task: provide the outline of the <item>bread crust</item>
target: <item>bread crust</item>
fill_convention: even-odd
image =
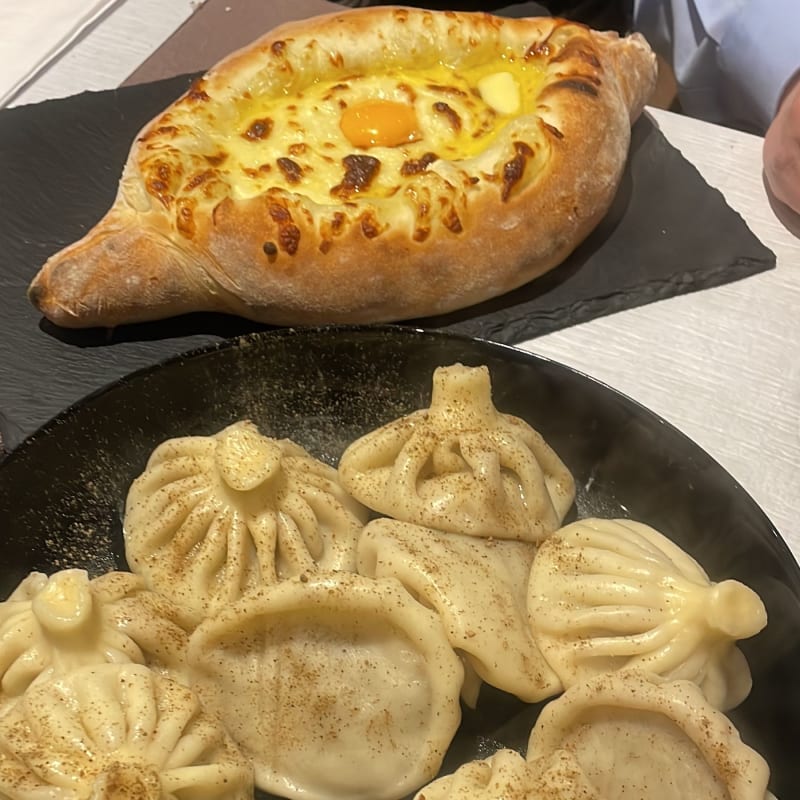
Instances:
[[[399,7],[368,7],[284,24],[217,64],[184,95],[142,129],[131,148],[112,209],[79,241],[50,257],[31,283],[28,297],[49,320],[64,327],[114,326],[198,311],[222,311],[270,324],[374,323],[437,315],[472,305],[521,286],[561,263],[598,223],[610,206],[627,159],[631,125],[654,88],[656,58],[642,37],[595,32],[579,24],[551,18],[508,19],[480,13],[431,11]],[[291,190],[277,184],[244,198],[225,184],[224,153],[214,155],[201,119],[225,126],[225,117],[241,98],[274,93],[301,93],[314,80],[347,80],[385,68],[417,70],[440,62],[508,56],[537,63],[544,74],[534,112],[517,116],[496,134],[484,153],[463,161],[441,158],[403,179],[394,197],[375,197],[357,190],[333,192],[328,203],[305,195],[302,178]],[[310,142],[318,144],[325,138],[311,130]],[[358,152],[375,156],[378,148]]]

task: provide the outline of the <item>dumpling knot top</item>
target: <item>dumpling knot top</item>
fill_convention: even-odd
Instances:
[[[243,420],[212,436],[193,436],[167,440],[153,452],[143,473],[133,482],[127,498],[124,525],[127,560],[151,587],[179,604],[193,624],[252,590],[315,569],[356,571],[356,543],[368,513],[339,486],[335,469],[313,457],[296,443],[264,437],[253,423]]]
[[[684,679],[698,684],[711,704],[723,710],[737,706],[751,690],[751,675],[746,659],[734,641],[756,635],[766,624],[766,611],[757,593],[735,580],[713,583],[699,564],[679,547],[650,526],[628,520],[583,519],[559,530],[538,549],[530,575],[528,608],[535,638],[548,662],[567,687],[593,676],[625,668],[645,669],[671,680]]]
[[[486,366],[472,368],[457,364],[435,370],[430,408],[408,414],[356,440],[346,450],[339,462],[339,475],[343,486],[363,504],[391,518],[444,531],[482,537],[539,541],[559,527],[574,498],[574,482],[569,470],[537,431],[522,419],[497,411],[492,401],[490,375]]]
[[[57,572],[50,576],[37,572],[30,573],[0,607],[0,640],[4,644],[0,661],[0,697],[4,702],[22,695],[30,686],[54,677],[65,675],[84,665],[131,662],[178,670],[184,665],[188,634],[178,621],[179,613],[167,600],[147,590],[141,578],[126,572],[110,572],[91,580],[85,570],[70,569]]]

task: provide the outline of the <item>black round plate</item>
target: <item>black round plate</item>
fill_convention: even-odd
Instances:
[[[214,433],[238,419],[251,418],[266,435],[291,438],[334,466],[345,446],[355,438],[407,412],[429,406],[432,370],[456,362],[490,367],[495,407],[528,420],[556,450],[575,476],[579,493],[572,516],[630,517],[654,526],[694,556],[714,580],[738,578],[759,593],[768,609],[769,623],[762,633],[741,645],[752,667],[754,686],[750,697],[731,714],[744,739],[766,757],[774,773],[770,788],[781,798],[792,797],[800,782],[800,762],[794,749],[800,734],[800,569],[774,527],[737,482],[701,449],[659,417],[614,390],[564,366],[514,348],[450,334],[388,326],[361,328],[288,329],[245,336],[181,356],[118,381],[61,414],[22,444],[0,464],[0,533],[4,547],[0,587],[5,597],[28,572],[80,567],[94,575],[112,568],[126,568],[121,535],[121,512],[128,487],[158,443],[173,436]],[[501,744],[522,749],[539,709],[485,688],[476,711],[465,711],[464,722],[445,763],[445,772],[470,758],[486,755]]]

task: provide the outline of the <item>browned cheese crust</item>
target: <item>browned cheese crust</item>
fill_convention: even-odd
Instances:
[[[66,327],[112,326],[199,311],[223,311],[271,324],[371,323],[428,316],[463,308],[519,287],[562,262],[599,222],[613,199],[627,158],[631,125],[654,88],[655,56],[641,36],[620,37],[555,18],[506,19],[484,14],[427,11],[396,6],[344,11],[283,25],[218,64],[140,132],[129,154],[113,208],[84,238],[52,256],[31,283],[28,296],[49,320]],[[392,146],[355,146],[342,139],[338,119],[348,104],[391,92],[420,108],[417,140]],[[449,71],[475,78],[509,68],[523,97],[519,112],[510,114],[480,106],[478,89],[463,90]],[[460,135],[464,153],[447,151],[442,131]],[[428,129],[436,128],[438,139],[428,141]]]

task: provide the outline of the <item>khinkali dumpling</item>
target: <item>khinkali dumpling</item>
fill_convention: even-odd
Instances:
[[[529,800],[533,795],[533,786],[535,778],[525,758],[515,751],[507,749],[501,749],[487,758],[471,761],[460,766],[454,773],[438,778],[421,789],[415,800],[501,800]]]
[[[335,469],[316,459],[290,440],[277,440],[262,435],[253,423],[241,420],[213,436],[194,436],[168,440],[154,450],[142,475],[134,481],[127,498],[124,523],[126,555],[133,571],[143,575],[149,586],[184,607],[195,623],[258,587],[313,570],[355,570],[356,542],[368,513],[339,486]]]
[[[574,500],[574,480],[566,467],[537,431],[521,419],[498,411],[492,403],[490,376],[487,367],[468,367],[459,364],[435,369],[430,407],[398,419],[352,442],[340,459],[339,470],[342,485],[363,504],[380,513],[399,520],[466,535],[533,541],[542,539],[559,526]]]
[[[267,587],[201,623],[191,637],[188,658],[193,670],[193,683],[205,706],[219,715],[236,742],[254,762],[256,786],[283,797],[397,800],[435,777],[460,721],[459,695],[464,672],[460,661],[450,646],[440,619],[392,579],[374,580],[352,573],[315,573]]]
[[[766,625],[766,611],[757,593],[733,579],[713,584],[699,564],[672,541],[647,525],[629,520],[585,519],[565,526],[541,545],[534,560],[529,585],[528,608],[534,636],[545,657],[566,687],[598,674],[624,668],[640,668],[673,679],[690,679],[699,685],[712,705],[724,710],[739,704],[748,694],[752,684],[749,666],[734,641],[755,635]]]
[[[242,756],[218,721],[203,711],[195,694],[187,687],[138,664],[105,664],[77,669],[68,675],[35,684],[0,715],[0,796],[14,800],[106,800],[126,798],[141,800],[253,800],[252,765]]]
[[[180,672],[184,664],[189,635],[179,623],[179,614],[169,601],[147,590],[141,578],[127,572],[113,572],[91,579],[85,570],[67,569],[48,576],[38,572],[30,573],[0,607],[0,696],[4,700],[21,695],[33,682],[68,673],[79,666],[109,662],[135,662]]]
[[[384,518],[368,523],[361,536],[358,552],[358,571],[369,577],[396,577],[413,595],[438,612],[444,623],[451,645],[461,653],[482,680],[527,702],[537,702],[561,691],[561,683],[540,652],[529,625],[526,605],[529,573],[536,549],[533,543],[472,537],[442,532]],[[473,706],[475,698],[466,697],[466,701]]]
[[[564,694],[546,705],[532,730],[527,753],[528,760],[549,759],[559,750],[568,750],[601,800],[701,800],[765,800],[770,769],[762,756],[745,744],[731,721],[720,711],[710,705],[696,684],[688,681],[668,681],[648,673],[625,670],[598,676],[569,688]]]
[[[596,792],[572,754],[565,750],[558,750],[550,756],[530,761],[515,751],[503,748],[497,751],[489,757],[465,763],[452,774],[440,777],[421,789],[414,800],[609,800]]]

